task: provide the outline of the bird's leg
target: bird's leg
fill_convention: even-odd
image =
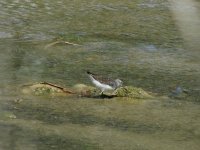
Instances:
[[[101,90],[100,95],[103,95],[103,91],[102,92]]]
[[[115,89],[112,93],[112,95],[115,95],[116,94],[116,90],[118,89]]]
[[[118,88],[115,88],[113,92],[112,91],[112,95],[115,95]]]
[[[100,94],[102,97],[104,90],[104,89],[102,89]]]

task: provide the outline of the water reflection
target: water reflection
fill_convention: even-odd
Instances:
[[[67,149],[137,149],[141,150],[148,149],[199,149],[198,143],[200,134],[199,123],[199,91],[200,79],[199,59],[193,59],[198,52],[199,27],[198,2],[193,5],[193,1],[186,0],[179,2],[173,1],[167,2],[163,0],[139,1],[92,1],[44,1],[18,0],[12,1],[1,0],[0,5],[0,65],[0,78],[1,82],[0,89],[0,140],[0,149]],[[69,98],[63,97],[23,95],[20,91],[20,85],[28,83],[46,81],[70,87],[78,83],[91,84],[84,72],[88,69],[95,72],[106,74],[112,78],[120,78],[128,85],[139,87],[157,94],[155,99],[147,100],[112,99],[93,99],[74,97]],[[70,45],[62,44],[50,45],[58,40],[76,43],[80,45]],[[173,88],[175,96],[168,97]],[[181,11],[187,5],[190,11]],[[183,93],[185,88],[189,93]],[[170,13],[170,7],[174,16]]]
[[[170,0],[171,4],[171,8],[173,13],[176,20],[177,25],[178,25],[181,32],[183,36],[187,43],[187,45],[190,50],[190,51],[197,52],[194,54],[197,54],[197,57],[199,56],[199,44],[198,39],[200,39],[200,32],[199,34],[200,28],[200,20],[199,3],[193,0],[181,0],[183,1]]]

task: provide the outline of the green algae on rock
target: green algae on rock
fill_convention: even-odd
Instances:
[[[24,86],[22,90],[22,93],[27,94],[33,94],[38,96],[47,95],[63,96],[75,94],[75,93],[69,90],[67,90],[67,89],[57,85],[45,82],[40,82],[42,83],[37,83],[29,85]]]
[[[115,91],[115,95],[118,97],[125,97],[134,98],[141,99],[150,98],[154,97],[152,96],[145,91],[143,89],[130,86],[126,86],[119,88]]]
[[[78,84],[74,85],[71,89],[67,89],[63,87],[50,83],[44,82],[40,82],[42,83],[37,83],[29,85],[24,86],[22,90],[22,93],[27,94],[32,94],[38,96],[50,95],[57,96],[66,96],[75,95],[83,97],[95,97],[99,96],[103,98],[125,97],[130,98],[143,99],[147,98],[151,98],[154,96],[152,96],[142,89],[131,86],[126,86],[119,88],[115,91],[113,93],[107,92],[100,96],[99,94],[100,92],[97,88],[83,84]]]
[[[103,98],[107,98],[122,97],[132,98],[141,99],[150,98],[154,97],[142,89],[141,88],[137,88],[132,86],[125,86],[120,88],[119,88],[114,92],[112,93],[108,92],[104,92],[104,94],[100,96]],[[100,91],[94,87],[89,86],[82,84],[78,84],[74,86],[74,92],[75,90],[77,94],[79,94],[84,97],[97,97],[95,96],[99,95]]]
[[[92,97],[96,95],[97,95],[97,91],[99,90],[94,87],[83,84],[77,84],[73,86],[73,90],[79,95],[85,97]]]
[[[0,118],[2,120],[15,119],[17,118],[15,114],[13,112],[7,111],[3,111],[2,113],[1,111]]]

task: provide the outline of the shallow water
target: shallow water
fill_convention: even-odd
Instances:
[[[172,6],[173,1],[155,0],[148,1],[144,0],[139,0],[132,2],[128,0],[120,1],[107,0],[101,1],[87,1],[83,0],[67,1],[62,0],[56,1],[45,1],[17,0],[11,1],[1,0],[0,5],[0,78],[1,82],[0,89],[0,149],[12,150],[35,149],[43,150],[56,149],[108,149],[169,150],[182,150],[186,149],[195,150],[199,149],[200,127],[200,111],[199,98],[200,82],[199,53],[198,49],[199,45],[195,37],[199,37],[198,32],[187,33],[188,30],[184,30],[188,23]],[[91,84],[85,73],[87,69],[114,78],[119,78],[123,80],[125,85],[132,85],[157,94],[155,98],[150,100],[110,99],[98,99],[74,97],[38,96],[21,94],[21,85],[44,81],[58,84],[67,87],[71,87],[76,84]],[[192,10],[188,16],[195,15],[194,20],[191,19],[191,24],[198,30],[198,15],[192,14]],[[64,44],[48,45],[59,40],[80,44],[75,46]],[[187,93],[175,93],[176,97],[170,92],[178,86],[185,89]],[[200,11],[198,1],[195,2],[195,12]],[[193,6],[193,1],[188,1],[189,3]]]

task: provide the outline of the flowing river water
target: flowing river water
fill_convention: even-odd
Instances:
[[[127,0],[56,0],[0,0],[0,7],[0,114],[0,149],[5,150],[60,150],[64,149],[81,150],[89,149],[138,150],[197,150],[200,146],[200,78],[199,40],[200,36],[200,0],[137,0],[133,1]],[[72,87],[77,84],[91,85],[85,71],[89,70],[115,78],[119,78],[124,81],[124,85],[134,86],[156,94],[155,98],[146,100],[114,99],[97,99],[93,98],[44,96],[26,95],[21,92],[21,85],[45,81],[68,87]],[[79,45],[70,45],[61,43],[52,45],[55,41],[66,41]],[[181,92],[175,91],[175,97],[171,91],[177,87],[181,88]]]

